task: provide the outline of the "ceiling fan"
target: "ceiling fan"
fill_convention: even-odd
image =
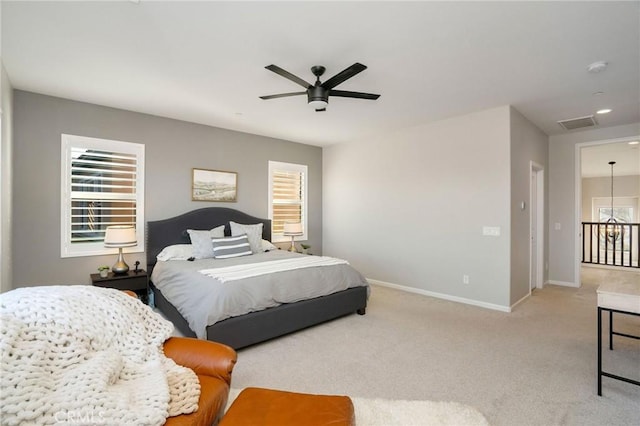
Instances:
[[[334,90],[334,88],[348,79],[363,71],[367,68],[364,64],[356,63],[349,67],[322,83],[319,78],[324,74],[326,67],[318,65],[311,67],[311,71],[316,77],[316,81],[313,86],[304,80],[275,65],[266,66],[265,68],[275,73],[292,81],[305,88],[305,91],[298,92],[284,93],[272,95],[260,96],[262,100],[301,95],[307,95],[308,99],[308,104],[316,110],[316,112],[325,111],[328,103],[329,96],[346,97],[353,98],[375,100],[381,95],[349,91]]]

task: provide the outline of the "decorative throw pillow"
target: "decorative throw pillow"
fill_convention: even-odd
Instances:
[[[262,251],[266,252],[267,251],[277,250],[279,248],[270,242],[270,241],[262,239],[261,242]]]
[[[179,244],[165,247],[156,257],[158,261],[181,260],[186,260],[193,256],[193,250],[191,244]]]
[[[262,240],[263,223],[255,224],[240,224],[230,221],[231,235],[234,236],[238,236],[242,234],[246,234],[252,251],[254,253],[259,253],[263,252],[261,240]]]
[[[213,248],[214,258],[219,259],[230,258],[251,255],[252,253],[246,233],[238,236],[225,237],[221,238],[212,238],[211,240]]]
[[[210,230],[195,230],[189,229],[187,230],[192,244],[193,256],[197,259],[211,258],[214,257],[213,248],[211,241],[211,238],[215,238],[224,237],[224,230],[225,226],[222,225]]]

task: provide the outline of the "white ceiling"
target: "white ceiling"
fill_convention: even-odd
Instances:
[[[606,106],[614,112],[596,117],[602,127],[640,122],[640,2],[196,2],[156,2],[142,0],[138,2],[2,2],[2,60],[14,88],[316,145],[324,146],[498,106],[511,104],[548,135],[566,133],[555,121],[589,115]],[[303,96],[263,101],[258,96],[300,90],[295,84],[263,68],[273,63],[311,82],[310,66],[318,64],[327,67],[326,78],[359,61],[370,68],[335,88],[381,94],[379,101],[331,98],[327,112],[317,113],[307,106]],[[588,64],[601,60],[610,63],[606,71],[596,74],[586,73]]]

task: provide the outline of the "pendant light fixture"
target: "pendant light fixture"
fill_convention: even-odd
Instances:
[[[614,216],[614,196],[613,192],[614,188],[613,168],[616,163],[615,161],[611,161],[608,163],[611,167],[611,205],[610,216],[606,223],[605,231],[606,237],[610,243],[614,244],[619,239],[620,235],[620,225]]]

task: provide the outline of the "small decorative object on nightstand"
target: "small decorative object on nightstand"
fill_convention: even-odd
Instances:
[[[124,274],[120,274],[108,273],[106,278],[101,277],[100,274],[91,274],[91,281],[94,286],[113,288],[121,290],[128,290],[135,291],[139,296],[143,302],[147,303],[148,295],[148,276],[145,270],[139,269],[136,271],[130,270]]]
[[[312,254],[308,252],[308,251],[311,246],[307,244],[303,244],[301,243],[300,245],[302,249],[302,253],[305,254]]]
[[[109,268],[108,266],[100,266],[96,269],[98,269],[100,277],[103,278],[108,278]]]

